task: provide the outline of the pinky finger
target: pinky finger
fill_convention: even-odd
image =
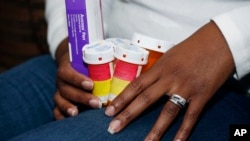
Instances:
[[[66,115],[63,117],[74,116],[78,115],[78,111],[79,112],[76,106],[69,101],[63,97],[61,96],[59,91],[57,91],[54,97],[54,102],[55,100],[56,107],[58,110],[62,115]]]
[[[64,116],[63,113],[57,108],[59,107],[56,107],[53,112],[54,114],[55,119],[57,120],[61,120],[65,118],[65,114]]]

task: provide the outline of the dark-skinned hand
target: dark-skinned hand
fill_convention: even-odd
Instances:
[[[70,62],[69,57],[68,44],[68,40],[66,39],[61,42],[56,52],[56,60],[58,64],[57,79],[57,90],[55,94],[54,99],[56,105],[54,111],[54,115],[55,119],[62,119],[69,116],[74,116],[78,115],[79,111],[78,105],[94,108],[99,108],[101,107],[101,103],[98,97],[94,96],[90,93],[93,88],[93,81],[88,77],[78,72],[72,68]]]
[[[136,118],[151,105],[160,99],[164,95],[168,94],[170,96],[174,94],[177,94],[186,99],[189,103],[182,123],[173,140],[187,140],[201,112],[206,104],[220,87],[233,72],[234,66],[232,55],[226,42],[223,36],[215,23],[211,21],[198,30],[188,38],[171,49],[162,56],[151,68],[129,84],[119,96],[117,96],[107,108],[105,112],[106,116],[114,116],[114,118],[111,122],[108,129],[109,133],[118,133]],[[181,109],[175,104],[167,100],[166,103],[161,113],[151,130],[145,138],[145,141],[151,141],[160,140],[160,139],[177,115]]]

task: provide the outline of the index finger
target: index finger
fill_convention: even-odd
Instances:
[[[93,84],[92,80],[88,77],[78,72],[72,68],[70,63],[66,63],[68,64],[64,64],[64,66],[59,68],[57,72],[58,77],[64,81],[68,83],[78,87],[82,87],[86,89],[91,90],[93,86]]]
[[[113,116],[115,115],[123,109],[138,95],[149,86],[149,85],[154,83],[157,79],[158,78],[153,75],[149,75],[151,74],[146,72],[134,80],[129,84],[128,85],[110,104],[106,109],[105,114],[108,116]]]
[[[148,88],[142,92],[134,100],[120,113],[113,119],[109,125],[108,132],[112,133],[111,134],[119,132],[125,127],[133,120],[137,117],[146,109],[151,105],[157,101],[164,93],[166,89],[166,87],[162,87],[163,81],[157,81]]]

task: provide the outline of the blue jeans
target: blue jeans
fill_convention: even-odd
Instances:
[[[21,65],[14,68],[7,72],[0,75],[0,141],[10,139],[14,141],[28,141],[32,140],[51,141],[70,141],[74,140],[89,141],[97,141],[102,140],[113,141],[138,141],[143,139],[151,129],[167,99],[167,97],[163,98],[150,108],[137,119],[130,124],[123,130],[119,133],[112,135],[107,132],[108,124],[113,119],[104,115],[104,108],[100,109],[89,109],[80,113],[79,116],[73,117],[58,121],[54,121],[52,112],[54,105],[53,98],[56,88],[55,82],[56,76],[56,64],[47,54],[33,59]],[[250,124],[250,99],[244,95],[233,91],[230,91],[225,88],[221,88],[215,95],[207,105],[191,134],[188,140],[195,141],[217,141],[225,141],[229,140],[229,124]],[[181,112],[164,135],[162,140],[172,140],[179,127],[181,124],[186,109],[182,109]]]

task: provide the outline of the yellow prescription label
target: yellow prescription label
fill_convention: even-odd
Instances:
[[[92,91],[93,95],[101,97],[99,96],[107,96],[108,98],[109,94],[111,85],[111,79],[107,79],[109,80],[99,81],[94,81],[94,85],[93,92]]]
[[[111,94],[116,95],[116,96],[120,94],[123,90],[130,82],[131,81],[127,81],[114,77],[113,78],[111,84],[111,91],[110,89]]]

